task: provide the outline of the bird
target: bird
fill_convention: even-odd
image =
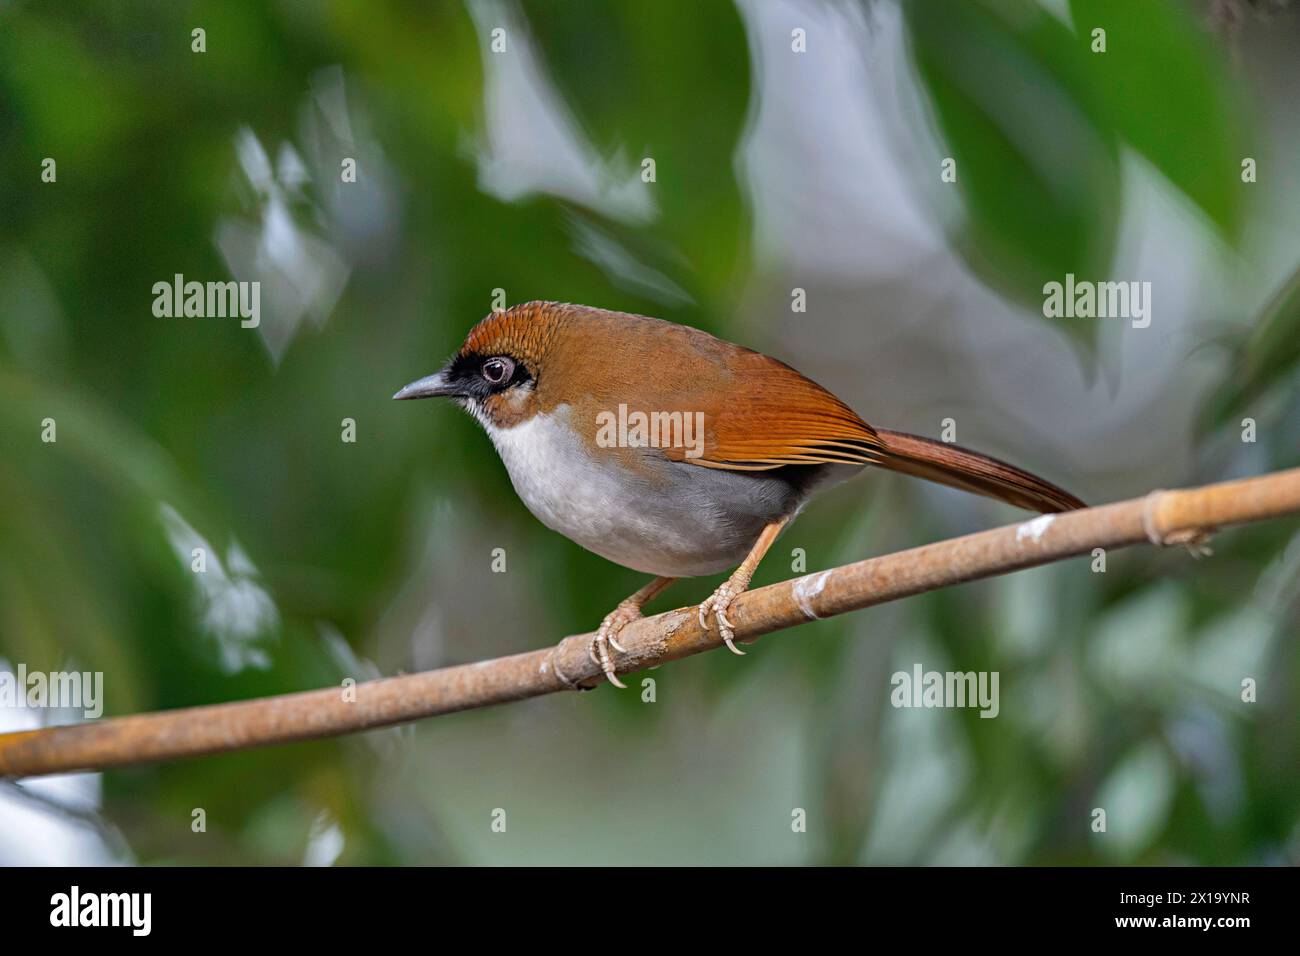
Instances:
[[[490,312],[470,330],[459,350],[437,371],[412,382],[392,395],[397,401],[447,396],[484,427],[524,505],[542,524],[614,563],[653,576],[653,580],[617,605],[602,621],[587,651],[612,685],[619,687],[614,654],[626,652],[617,635],[675,580],[735,570],[697,609],[701,626],[709,631],[711,614],[724,644],[739,655],[729,611],[735,598],[746,590],[761,559],[812,496],[873,466],[936,482],[1045,514],[1086,507],[1078,497],[1033,474],[987,455],[901,431],[873,427],[836,396],[784,362],[689,326],[644,316],[567,303],[533,301]]]

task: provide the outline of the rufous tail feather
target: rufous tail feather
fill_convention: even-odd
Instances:
[[[1080,499],[1059,487],[1029,472],[994,458],[953,445],[902,432],[878,428],[876,432],[884,447],[883,457],[876,464],[880,467],[969,491],[1041,513],[1054,513],[1087,507]]]

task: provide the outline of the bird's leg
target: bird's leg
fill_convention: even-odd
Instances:
[[[712,610],[717,621],[722,639],[733,653],[743,656],[745,652],[736,647],[734,640],[734,631],[726,613],[735,597],[746,590],[758,565],[790,518],[786,517],[766,525],[747,557],[725,582],[699,606],[699,620],[702,627],[709,630],[707,616]]]
[[[642,616],[642,608],[676,580],[671,577],[657,577],[618,605],[612,612],[605,616],[589,648],[589,656],[601,667],[610,683],[619,688],[625,687],[616,676],[610,654],[610,647],[620,652],[626,651],[617,641],[617,635],[626,625]]]

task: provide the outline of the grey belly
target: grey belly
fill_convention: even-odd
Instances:
[[[686,577],[714,574],[737,566],[746,556],[767,524],[796,513],[804,498],[800,488],[784,478],[707,468],[676,462],[664,462],[660,475],[664,485],[637,496],[632,506],[639,516],[616,529],[610,539],[585,542],[584,546],[614,561],[656,575]]]
[[[861,469],[857,466],[792,466],[768,472],[729,471],[669,460],[649,450],[635,471],[623,467],[614,455],[591,455],[567,427],[567,409],[552,417],[539,416],[512,429],[488,429],[522,501],[542,523],[589,550],[623,566],[654,575],[681,577],[709,575],[735,567],[744,559],[767,524],[795,513],[814,488],[847,478]]]

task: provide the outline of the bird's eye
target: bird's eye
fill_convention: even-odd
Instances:
[[[486,381],[493,385],[499,385],[509,380],[513,374],[515,366],[513,360],[503,356],[491,358],[484,362],[481,371]]]

